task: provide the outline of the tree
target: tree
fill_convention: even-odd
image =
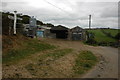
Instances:
[[[54,27],[54,25],[50,23],[44,24],[48,27]]]
[[[29,23],[30,16],[26,15],[23,15],[22,18],[22,20],[23,18],[22,23],[26,24],[30,24]]]
[[[43,22],[38,20],[37,21],[37,25],[43,25]]]
[[[9,28],[11,27],[12,29],[13,21],[14,20],[10,20],[8,17],[8,15],[12,15],[12,13],[8,12],[7,13],[3,12],[2,13],[2,34],[7,35],[9,34]]]

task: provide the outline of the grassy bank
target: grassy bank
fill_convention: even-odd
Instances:
[[[7,51],[3,53],[3,63],[7,63],[17,61],[24,58],[29,55],[32,54],[34,54],[38,52],[46,50],[53,49],[55,48],[55,46],[42,42],[36,39],[34,39],[20,40],[19,38],[17,39],[16,37],[16,41],[13,42],[12,40],[13,46],[11,48],[10,46],[8,50],[7,48]],[[2,45],[8,45],[6,43]],[[9,39],[10,40],[11,42],[11,39]],[[23,36],[22,38],[24,38]]]
[[[107,30],[103,30],[108,33],[109,33],[113,36],[117,35],[120,30],[116,29],[105,29]]]
[[[79,74],[83,74],[84,73],[93,67],[96,63],[98,61],[96,57],[92,52],[88,51],[82,51],[82,53],[81,51],[79,55],[78,53],[78,56],[75,62],[75,64],[73,68],[74,72],[74,73]]]
[[[116,40],[110,37],[109,37],[103,33],[100,29],[96,30],[88,30],[88,32],[90,32],[94,33],[95,37],[94,35],[95,38],[94,39],[98,42],[116,42]],[[111,34],[115,35],[117,32],[112,31]],[[108,31],[110,30],[106,30],[104,31]]]
[[[115,36],[118,34],[118,30],[116,29],[98,29],[92,30],[93,29],[89,30],[88,29],[88,33],[92,33],[92,35],[93,37],[88,39],[88,41],[84,42],[90,45],[97,46],[107,46],[116,47],[116,48],[120,46],[118,43],[118,38],[117,40]]]

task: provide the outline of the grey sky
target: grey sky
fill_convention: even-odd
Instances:
[[[87,28],[88,26],[88,15],[91,14],[92,16],[92,27],[105,27],[118,28],[118,0],[110,0],[108,1],[110,2],[104,2],[105,0],[92,0],[88,2],[88,0],[19,0],[21,1],[13,0],[4,0],[2,4],[2,9],[3,11],[7,11],[14,12],[12,11],[16,10],[21,13],[30,15],[31,16],[35,16],[37,19],[46,23],[51,23],[55,25],[65,25],[67,27],[71,28],[77,26],[79,26],[83,28]],[[103,1],[101,2],[99,1]]]

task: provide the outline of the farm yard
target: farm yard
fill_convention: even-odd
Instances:
[[[118,54],[117,52],[117,48],[101,47],[95,47],[87,45],[84,45],[82,42],[78,41],[71,41],[60,39],[48,39],[44,38],[36,39],[29,39],[31,38],[25,39],[25,38],[21,36],[22,37],[13,37],[16,39],[15,40],[14,43],[7,43],[6,46],[4,44],[4,48],[6,49],[3,55],[3,70],[2,75],[3,73],[3,78],[79,78],[83,77],[90,78],[90,77],[95,78],[100,78],[98,77],[106,78],[108,77],[117,78],[118,73],[117,58]],[[13,48],[12,52],[9,46],[9,45],[14,44]],[[17,38],[20,39],[25,40],[22,43],[17,40]],[[9,41],[14,40],[12,37],[11,39],[9,37]],[[29,40],[31,42],[26,42]],[[23,53],[25,54],[20,54]],[[110,65],[112,64],[113,66]]]
[[[94,0],[89,2],[85,0],[79,1],[81,0],[24,0],[20,1],[10,0],[3,0],[2,3],[3,10],[0,11],[1,15],[1,25],[2,23],[0,39],[2,40],[0,44],[1,44],[1,59],[0,57],[1,65],[1,70],[0,74],[1,74],[0,78],[3,80],[22,80],[22,79],[26,80],[33,79],[37,80],[42,79],[42,80],[47,79],[45,80],[52,79],[69,79],[67,80],[77,79],[94,80],[93,78],[100,80],[104,78],[110,80],[108,79],[118,80],[120,76],[118,72],[118,66],[119,68],[118,61],[118,50],[120,47],[120,31],[118,23],[119,22],[118,15],[118,6],[119,6],[118,2],[103,2]]]
[[[119,39],[114,37],[118,34],[118,30],[104,29],[87,30],[87,32],[92,33],[93,35],[92,39],[90,41],[93,45],[97,45],[98,46],[93,46],[83,43],[83,41],[87,41],[88,34],[87,36],[86,31],[86,30],[78,26],[71,28],[71,29],[61,25],[56,26],[49,24],[44,24],[44,25],[38,21],[41,24],[31,31],[31,26],[25,24],[19,28],[15,29],[18,31],[16,35],[14,34],[13,36],[13,30],[9,31],[9,23],[4,23],[3,33],[2,40],[2,52],[3,50],[2,59],[2,77],[5,78],[117,78],[118,73],[118,44],[117,39]],[[3,22],[7,20],[9,21],[10,20],[5,18],[4,20],[3,18]],[[24,30],[23,31],[23,26],[26,29]],[[7,17],[7,14],[5,14],[5,17]],[[51,26],[52,27],[48,27],[46,26]],[[108,47],[103,47],[103,46],[107,46]],[[113,47],[117,47],[117,48],[113,48]],[[89,43],[89,38],[88,41]]]

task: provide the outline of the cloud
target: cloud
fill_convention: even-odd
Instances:
[[[21,13],[26,14],[33,16],[34,16],[38,19],[46,23],[52,23],[56,25],[60,25],[58,24],[64,25],[71,28],[76,26],[80,26],[84,28],[87,27],[88,27],[88,15],[91,14],[92,16],[92,27],[107,27],[116,28],[118,27],[118,23],[117,19],[118,15],[118,7],[117,2],[96,2],[96,0],[95,0],[91,0],[95,2],[89,2],[88,0],[84,0],[82,3],[81,0],[33,0],[23,0],[16,2],[15,1],[17,0],[4,0],[3,4],[2,2],[3,10],[3,11],[7,11],[14,12],[12,11],[16,10]],[[116,1],[118,0],[114,0]],[[98,1],[100,0],[97,0]]]

